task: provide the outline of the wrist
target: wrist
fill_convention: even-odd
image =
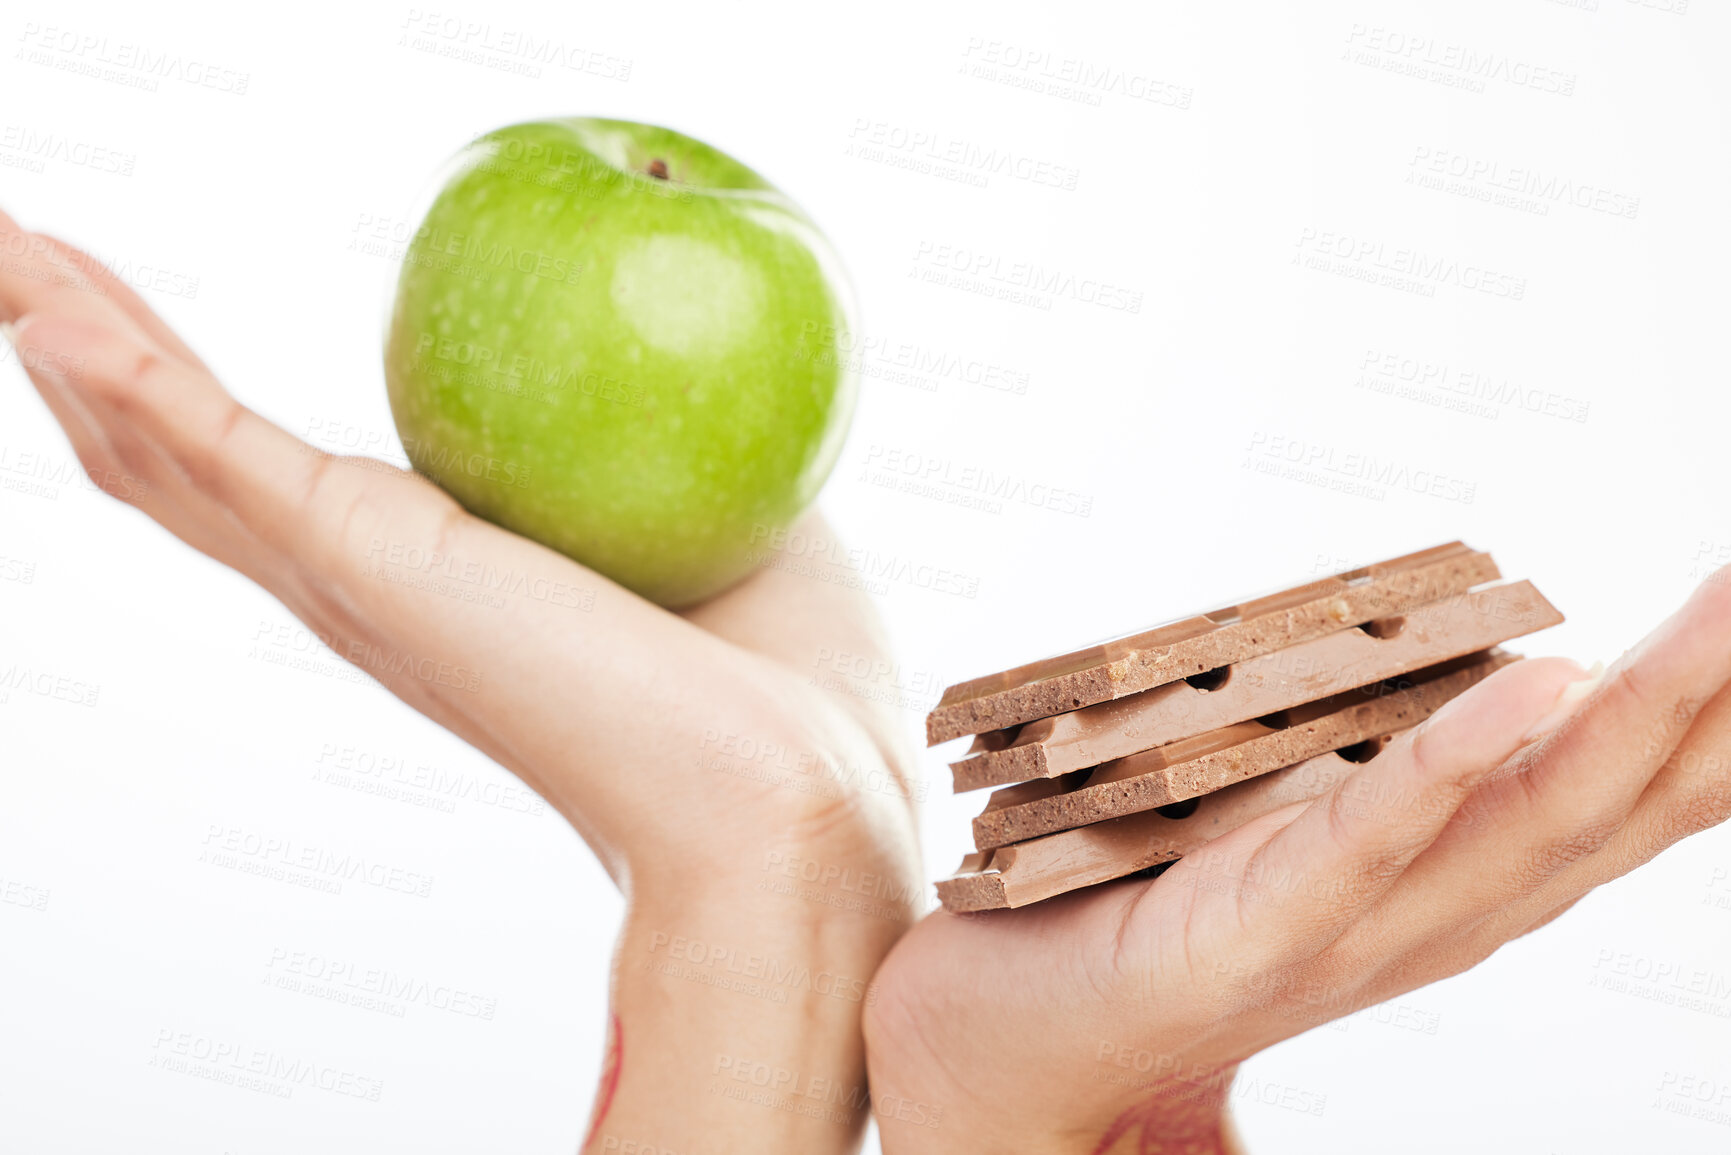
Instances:
[[[631,868],[628,925],[647,929],[658,953],[671,946],[670,936],[711,936],[703,945],[733,965],[743,965],[748,956],[764,956],[759,965],[769,966],[769,955],[793,951],[802,959],[820,957],[827,962],[851,965],[869,979],[896,941],[918,920],[924,887],[907,872],[877,871],[850,864],[842,868],[792,850],[770,849],[739,853],[724,863],[686,864],[677,870]]]
[[[912,1023],[894,1000],[867,1008],[866,1033],[876,1114],[885,1155],[932,1155],[1040,1152],[1055,1155],[1239,1155],[1227,1107],[1238,1063],[1203,1062],[1173,1053],[1103,1042],[1086,1048],[1056,1038],[1021,1055],[1001,1048],[989,1068],[953,1072],[939,1057],[954,1050],[945,1045],[941,1022]],[[910,1104],[915,1112],[890,1110]]]
[[[1080,1126],[1072,1130],[1048,1131],[1033,1127],[1017,1127],[1015,1119],[973,1120],[943,1114],[943,1107],[898,1097],[886,1098],[874,1091],[873,1105],[884,1155],[1245,1155],[1228,1113],[1223,1109],[1204,1121],[1188,1113],[1166,1119],[1155,1111],[1137,1110],[1103,1127]]]
[[[1196,1066],[1161,1077],[1147,1078],[1130,1085],[1136,1097],[1103,1127],[1096,1122],[1079,1130],[1080,1142],[1073,1149],[1096,1155],[1235,1155],[1240,1149],[1230,1124],[1227,1101],[1238,1064],[1221,1067]]]
[[[596,1132],[592,1152],[637,1147],[678,1152],[718,1149],[825,1153],[856,1150],[870,1110],[860,1019],[875,992],[870,979],[903,925],[892,921],[847,918],[757,887],[751,879],[710,875],[681,888],[635,887],[614,962],[613,1005],[622,1029],[625,1055],[616,1100]]]

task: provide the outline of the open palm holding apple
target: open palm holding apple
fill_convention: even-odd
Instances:
[[[717,1142],[819,1152],[853,1147],[864,1125],[778,1114],[705,1093],[710,1069],[690,1056],[740,1050],[863,1085],[860,1000],[809,988],[783,1005],[721,999],[708,987],[664,979],[652,970],[674,939],[726,944],[820,974],[844,976],[858,993],[915,913],[920,889],[908,746],[894,713],[845,677],[813,684],[819,652],[881,653],[883,638],[870,604],[858,590],[768,566],[681,617],[558,553],[476,517],[420,475],[317,452],[238,403],[133,292],[88,255],[0,216],[0,313],[26,370],[87,469],[178,537],[268,589],[335,650],[410,704],[516,773],[571,821],[631,900],[615,966],[615,1075],[597,1110],[627,1134],[657,1133],[675,1151]],[[762,887],[768,854],[885,880],[873,911],[794,899]],[[383,549],[518,576],[499,606],[377,576]],[[703,1104],[704,1111],[669,1119],[663,1107],[668,1095]],[[581,591],[582,597],[541,597],[546,590]]]

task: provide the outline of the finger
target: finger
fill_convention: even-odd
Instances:
[[[1504,821],[1549,834],[1557,855],[1542,855],[1535,865],[1542,873],[1549,857],[1565,864],[1573,854],[1599,846],[1620,826],[1690,727],[1697,713],[1731,681],[1731,570],[1722,570],[1697,588],[1684,606],[1615,663],[1586,702],[1564,724],[1523,752],[1515,773],[1499,784],[1499,797],[1490,801],[1509,810]]]
[[[12,323],[29,313],[54,309],[68,316],[84,317],[94,322],[110,324],[139,338],[147,338],[143,327],[101,286],[90,279],[85,272],[61,260],[51,239],[22,230],[11,218],[0,211],[0,322]]]
[[[59,376],[31,374],[28,367],[46,360],[55,360],[61,356],[59,352],[28,343],[20,336],[28,321],[18,325],[7,325],[5,333],[26,370],[26,375],[65,432],[81,465],[90,477],[123,473],[120,458],[86,403],[78,398]],[[69,372],[81,372],[80,367],[74,363],[66,365]]]
[[[1560,906],[1549,911],[1517,933],[1504,941],[1511,941],[1515,937],[1521,937],[1543,928],[1570,911],[1578,902],[1581,896],[1577,896],[1567,900]]]
[[[1541,901],[1537,894],[1527,901],[1510,905],[1472,925],[1433,931],[1422,950],[1402,952],[1401,946],[1385,943],[1379,957],[1361,962],[1333,950],[1322,956],[1316,973],[1333,977],[1321,981],[1354,990],[1354,1006],[1374,1006],[1395,997],[1464,972],[1486,960],[1506,944],[1544,928],[1572,909],[1583,895],[1576,894],[1557,905]]]
[[[17,317],[10,334],[29,376],[67,432],[95,484],[109,493],[139,507],[184,539],[214,556],[226,538],[235,549],[224,560],[253,575],[258,552],[256,544],[243,541],[232,523],[225,524],[215,504],[194,494],[147,439],[113,421],[111,406],[71,387],[64,378],[82,379],[86,366],[81,349],[46,343],[33,315],[16,316],[25,305],[71,309],[78,316],[93,316],[120,327],[141,325],[166,336],[174,347],[185,348],[114,275],[84,254],[82,262],[64,260],[69,247],[50,238],[21,233],[12,219],[0,211],[0,298],[0,314]],[[103,461],[90,456],[99,445]]]
[[[208,374],[125,332],[48,314],[32,314],[25,334],[45,347],[78,350],[84,369],[72,388],[88,397],[111,437],[128,432],[159,448],[174,471],[266,547],[275,563],[256,577],[343,656],[528,780],[570,816],[582,808],[619,828],[691,770],[699,736],[737,723],[766,694],[762,680],[741,676],[738,650],[559,555],[472,517],[423,478],[398,471],[357,468],[308,450],[298,440],[235,403]],[[382,577],[375,563],[396,553],[441,566]],[[229,542],[188,538],[224,561],[236,561]],[[508,587],[496,596],[487,575],[502,575]],[[541,589],[566,591],[559,602],[536,595]],[[571,773],[569,780],[549,781],[547,767]]]
[[[28,314],[28,339],[36,346],[75,359],[79,371],[73,387],[88,399],[91,411],[108,415],[111,442],[127,434],[158,450],[169,469],[274,552],[312,570],[322,580],[351,578],[354,544],[343,537],[361,515],[386,505],[413,525],[430,526],[439,534],[464,532],[471,521],[441,492],[398,471],[346,470],[236,402],[204,368],[182,360],[145,334],[139,324],[105,296],[90,291],[82,272],[55,266],[47,250],[31,245],[25,256],[0,268],[0,297],[8,311],[23,308]],[[60,360],[44,360],[32,372],[49,376],[66,368]],[[219,538],[215,557],[233,564]]]
[[[356,530],[386,507],[420,537],[458,537],[477,524],[434,487],[399,471],[345,469],[236,402],[205,369],[181,360],[145,334],[136,322],[105,297],[78,289],[84,278],[78,270],[52,269],[49,256],[33,248],[27,257],[0,268],[0,295],[9,310],[24,307],[29,313],[28,337],[35,345],[75,357],[80,370],[73,388],[87,397],[92,411],[108,415],[111,442],[128,434],[159,450],[170,470],[271,550],[322,580],[353,587]],[[213,544],[218,560],[235,563],[220,535]],[[642,611],[624,604],[615,608],[626,618],[641,616]],[[39,375],[62,367],[56,361],[37,365]],[[377,589],[361,585],[363,595]]]
[[[139,294],[93,256],[52,235],[37,234],[47,246],[52,259],[79,272],[99,291],[111,300],[136,323],[151,340],[181,360],[203,369],[204,363],[166,323],[161,320]]]
[[[304,508],[326,471],[321,457],[300,450],[296,439],[238,403],[204,370],[181,361],[161,347],[99,320],[67,316],[50,308],[30,315],[28,333],[38,345],[74,351],[84,367],[76,386],[102,404],[115,420],[149,439],[197,490],[219,503],[284,553],[304,556],[322,543],[305,535],[319,520],[294,515],[297,503]],[[338,481],[358,480],[351,474],[338,474]]]
[[[1730,688],[1711,699],[1639,799],[1629,817],[1600,849],[1569,863],[1526,898],[1505,905],[1488,918],[1482,931],[1495,934],[1519,929],[1535,912],[1572,904],[1595,887],[1628,874],[1683,839],[1716,827],[1731,818],[1731,692]]]
[[[335,650],[345,645],[308,605],[308,599],[271,566],[271,560],[246,529],[205,496],[193,490],[160,451],[114,414],[111,407],[74,387],[83,379],[84,363],[79,354],[47,347],[38,342],[32,316],[8,327],[28,376],[62,427],[92,482],[109,494],[134,504],[189,544],[270,586],[274,577],[277,594]],[[463,720],[425,692],[421,685],[412,682],[393,687],[406,702],[485,749]],[[44,371],[50,365],[62,372]]]
[[[193,490],[158,449],[121,422],[105,404],[71,384],[83,376],[86,365],[77,351],[44,346],[31,316],[24,317],[12,329],[11,337],[28,377],[63,428],[91,482],[105,492],[138,508],[208,556],[224,555],[222,559],[252,577],[265,569],[260,544],[212,501]]]
[[[1336,949],[1368,968],[1381,959],[1424,952],[1441,937],[1453,936],[1489,952],[1497,934],[1516,934],[1538,916],[1635,864],[1724,811],[1722,772],[1691,777],[1683,770],[1725,748],[1728,725],[1721,699],[1731,652],[1731,592],[1717,575],[1698,590],[1682,609],[1615,665],[1603,682],[1558,729],[1519,751],[1507,771],[1478,791],[1446,830]],[[1662,780],[1644,829],[1623,833],[1637,807]],[[1621,860],[1600,854],[1614,842],[1629,849]]]
[[[35,346],[75,356],[81,370],[72,386],[90,400],[94,411],[108,415],[107,430],[111,437],[131,436],[159,452],[163,465],[158,481],[177,474],[188,492],[208,501],[277,556],[368,603],[377,588],[354,581],[366,546],[355,537],[387,508],[416,539],[462,536],[473,521],[436,488],[399,470],[343,468],[341,459],[317,452],[234,400],[206,371],[179,361],[158,347],[106,326],[39,313],[30,315],[19,335]],[[233,564],[224,539],[215,546],[217,559]]]
[[[255,530],[257,519],[237,518],[219,495],[204,487],[175,449],[209,435],[190,426],[174,429],[175,448],[159,443],[160,424],[136,421],[137,404],[115,385],[115,368],[96,354],[118,339],[136,351],[140,346],[81,321],[69,322],[47,314],[31,313],[19,321],[14,331],[27,371],[40,390],[47,386],[77,396],[82,414],[98,428],[126,474],[143,479],[150,491],[140,507],[188,544],[258,580],[266,577],[259,564],[292,555],[295,544],[286,538],[281,523],[271,526],[273,540],[265,542]],[[151,353],[162,366],[162,375],[187,379],[204,375],[201,369],[185,369],[162,353]],[[303,455],[302,470],[312,463],[310,455]]]
[[[1606,851],[1607,865],[1619,875],[1633,869],[1684,838],[1718,826],[1731,818],[1731,688],[1715,696],[1700,712],[1684,738],[1638,801],[1630,819],[1617,831]]]
[[[1302,894],[1275,896],[1262,917],[1280,923],[1278,938],[1296,953],[1308,954],[1326,945],[1385,892],[1440,834],[1475,787],[1521,746],[1530,729],[1551,709],[1566,686],[1586,673],[1567,659],[1545,658],[1520,662],[1499,671],[1451,701],[1313,803],[1255,853],[1246,870],[1247,881],[1304,877],[1310,880]]]
[[[1684,735],[1695,734],[1695,751],[1717,731],[1717,721],[1695,728],[1703,706],[1722,695],[1731,671],[1731,586],[1722,572],[1699,587],[1684,606],[1609,670],[1598,688],[1554,731],[1524,748],[1500,777],[1480,791],[1434,848],[1439,861],[1426,869],[1441,872],[1447,862],[1475,859],[1485,866],[1457,880],[1453,891],[1462,903],[1492,908],[1533,892],[1572,863],[1605,847],[1679,752]],[[1699,781],[1710,784],[1717,779],[1710,774]]]

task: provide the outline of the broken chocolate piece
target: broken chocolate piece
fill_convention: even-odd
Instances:
[[[1194,811],[1175,817],[1170,807],[1140,812],[968,855],[954,877],[936,883],[940,901],[952,912],[1021,907],[1063,893],[1126,876],[1188,855],[1212,840],[1286,806],[1312,800],[1344,780],[1363,763],[1374,760],[1374,751],[1352,748],[1352,760],[1335,751],[1232,785],[1194,801]],[[1372,739],[1378,751],[1388,739]]]
[[[1121,697],[1206,672],[1347,627],[1395,615],[1501,577],[1490,556],[1455,542],[1346,572],[1232,606],[1184,618],[1125,637],[949,687],[927,719],[928,746],[964,735],[996,730]]]
[[[1450,596],[1415,608],[1400,617],[1342,629],[1223,668],[1207,690],[1186,679],[1007,730],[978,735],[968,757],[951,764],[955,790],[960,791],[1068,773],[1472,653],[1562,622],[1562,616],[1529,582],[1521,581]]]
[[[1288,709],[1273,717],[1242,722],[1052,779],[1039,779],[997,790],[972,825],[977,849],[984,850],[1197,797],[1251,777],[1416,724],[1454,696],[1517,657],[1494,649],[1417,671],[1396,681],[1358,688]]]

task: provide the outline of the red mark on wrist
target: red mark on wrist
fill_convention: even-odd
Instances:
[[[596,1138],[616,1093],[622,1071],[623,1057],[623,1038],[621,1022],[616,1012],[611,1015],[610,1040],[597,1092],[594,1118],[581,1149],[586,1151]]]
[[[1118,1149],[1119,1141],[1129,1138],[1132,1142],[1122,1149],[1130,1155],[1225,1155],[1229,1150],[1223,1127],[1223,1111],[1226,1094],[1237,1069],[1237,1063],[1204,1078],[1182,1077],[1162,1082],[1146,1100],[1123,1111],[1106,1130],[1091,1155],[1105,1155]]]

